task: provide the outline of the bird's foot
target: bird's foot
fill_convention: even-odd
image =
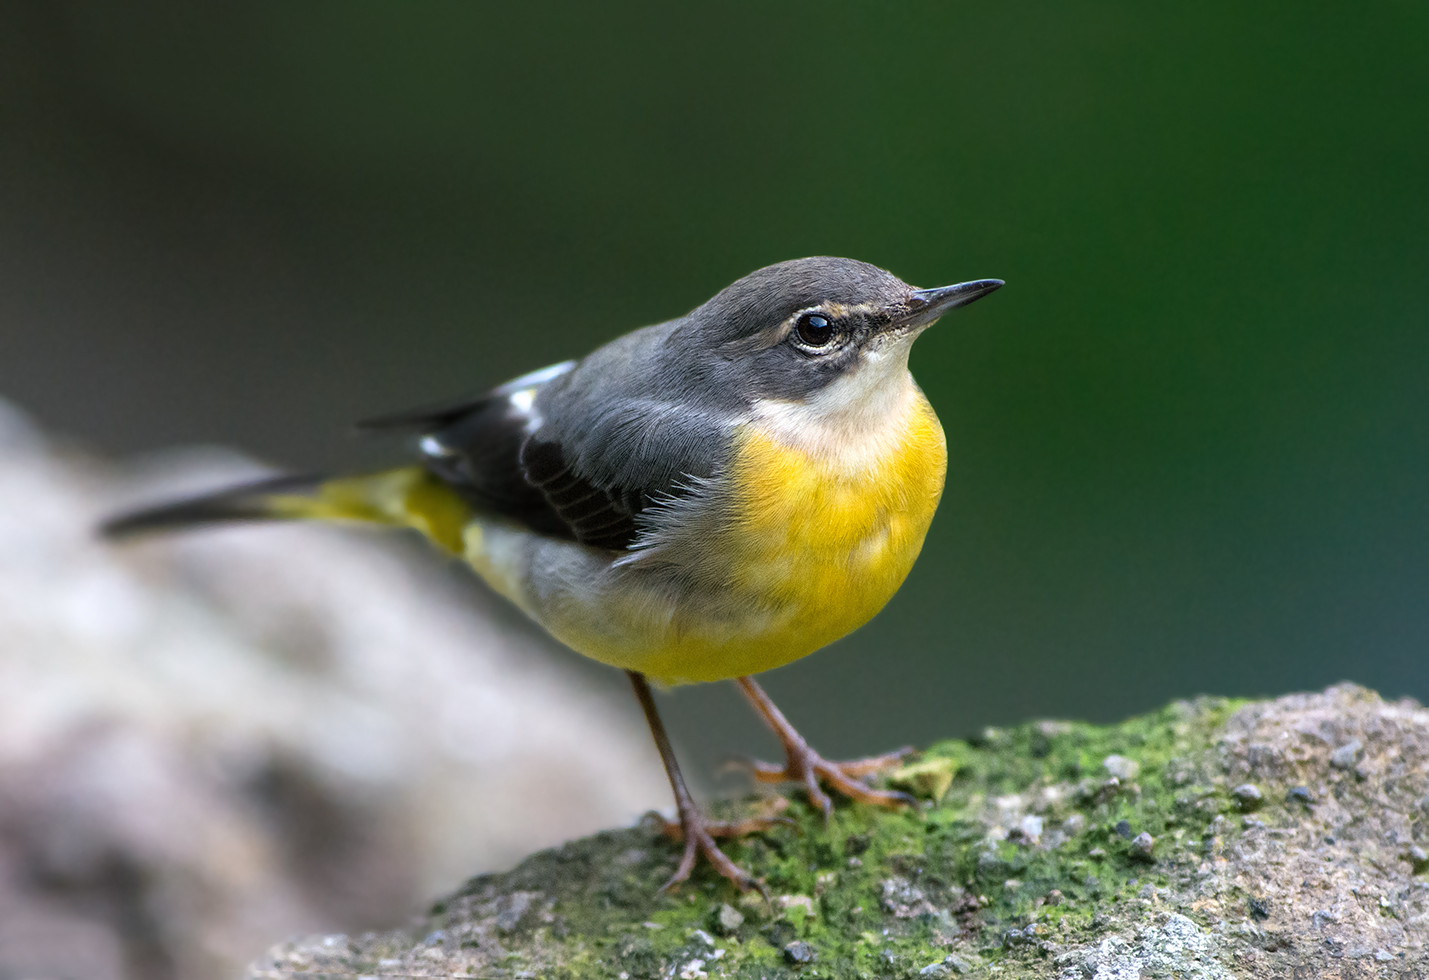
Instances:
[[[855,760],[837,762],[824,759],[800,738],[796,744],[785,743],[787,762],[782,766],[751,759],[748,764],[756,780],[762,783],[798,782],[804,786],[811,803],[828,817],[832,810],[832,802],[823,785],[842,795],[860,802],[891,808],[916,803],[915,797],[903,792],[870,788],[863,780],[867,776],[895,767],[913,750],[906,748],[882,755]]]
[[[662,821],[664,834],[672,839],[684,841],[684,849],[680,863],[672,876],[658,891],[662,893],[688,878],[701,854],[723,876],[731,881],[742,891],[756,890],[769,903],[769,896],[763,884],[752,877],[722,852],[716,842],[720,838],[736,838],[766,830],[776,825],[792,823],[790,819],[780,815],[789,803],[782,798],[776,798],[758,814],[736,821],[713,821],[708,819],[694,806],[681,806],[678,821]]]
[[[812,749],[752,677],[737,678],[737,683],[751,704],[775,733],[784,747],[787,761],[783,767],[751,760],[748,764],[756,780],[764,783],[797,782],[804,785],[811,803],[822,811],[827,821],[832,811],[832,802],[820,783],[856,801],[887,807],[916,804],[914,797],[902,792],[873,789],[862,781],[864,777],[895,766],[913,749],[905,748],[883,755],[857,760],[833,762],[824,759]]]
[[[762,801],[757,812],[740,820],[728,821],[713,821],[699,815],[706,833],[716,839],[735,839],[764,831],[779,825],[792,825],[796,822],[782,814],[789,807],[789,802],[785,797],[773,796]],[[680,841],[686,838],[681,820],[669,821],[661,817],[662,833],[673,840]]]

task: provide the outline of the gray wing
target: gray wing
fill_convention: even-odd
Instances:
[[[721,468],[731,423],[727,415],[686,397],[688,372],[677,370],[661,340],[671,324],[632,333],[594,352],[577,366],[563,365],[508,383],[460,412],[443,414],[420,443],[426,466],[478,506],[517,521],[543,534],[616,550],[629,548],[641,530],[641,512],[687,494],[693,484]]]

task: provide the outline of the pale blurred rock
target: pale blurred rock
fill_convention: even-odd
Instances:
[[[124,487],[98,465],[55,450],[14,410],[0,402],[0,977],[199,978],[230,976],[272,942],[299,932],[396,924],[471,874],[504,866],[528,852],[667,805],[669,793],[638,714],[614,686],[590,691],[530,634],[483,617],[480,588],[379,534],[299,526],[234,529],[115,545],[95,539],[94,524],[120,504],[255,474],[251,464],[213,454],[171,464],[167,475]]]

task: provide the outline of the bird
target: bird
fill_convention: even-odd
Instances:
[[[911,801],[904,793],[872,788],[863,777],[896,764],[906,751],[847,762],[827,761],[803,739],[753,677],[824,648],[872,619],[899,589],[918,556],[943,491],[948,454],[941,423],[907,367],[911,345],[937,319],[1002,287],[1002,279],[980,279],[932,289],[915,288],[881,267],[851,259],[822,256],[780,262],[745,275],[683,316],[627,333],[584,356],[523,375],[473,398],[360,422],[362,429],[406,433],[415,458],[409,465],[350,477],[280,476],[120,515],[101,527],[111,539],[192,525],[278,519],[368,522],[413,530],[459,561],[571,650],[627,673],[674,793],[678,819],[666,828],[684,844],[678,866],[662,891],[688,879],[701,856],[742,891],[764,887],[721,851],[718,841],[759,823],[719,824],[704,815],[689,793],[652,695],[651,681],[662,686],[733,680],[783,744],[785,764],[752,763],[755,779],[798,782],[827,819],[833,803],[823,787],[862,803],[896,808]]]

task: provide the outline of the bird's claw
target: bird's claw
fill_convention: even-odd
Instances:
[[[797,782],[803,784],[810,801],[828,818],[832,811],[832,802],[823,785],[849,798],[865,803],[889,808],[916,804],[916,798],[900,791],[875,789],[862,782],[863,777],[894,767],[913,749],[908,748],[869,758],[839,762],[825,760],[814,750],[806,745],[786,746],[788,758],[783,766],[751,759],[745,763],[757,781],[763,783]]]

